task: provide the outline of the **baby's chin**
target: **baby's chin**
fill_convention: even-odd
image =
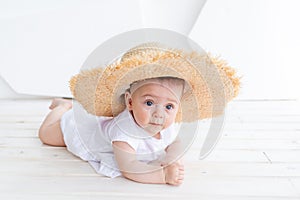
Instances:
[[[154,136],[164,129],[165,129],[163,125],[155,124],[146,124],[148,125],[143,127],[146,132],[150,134],[149,135],[153,137]]]

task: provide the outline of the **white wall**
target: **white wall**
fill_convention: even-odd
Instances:
[[[233,66],[237,68],[239,73],[243,75],[240,99],[299,99],[300,95],[299,87],[300,83],[299,72],[300,74],[300,62],[299,58],[300,50],[300,14],[299,10],[300,6],[300,1],[296,0],[208,0],[199,17],[190,35],[193,39],[205,49],[224,58]]]
[[[68,96],[68,90],[67,81],[72,74],[76,73],[90,52],[106,38],[110,37],[116,33],[140,27],[144,20],[135,16],[140,15],[137,7],[133,5],[137,0],[130,0],[131,4],[120,0],[118,7],[114,6],[117,0],[105,1],[57,0],[49,1],[51,6],[44,3],[48,1],[30,0],[22,4],[23,0],[1,0],[0,5],[0,56],[0,76],[7,80],[17,92],[44,95],[57,95]],[[205,5],[190,35],[200,46],[214,54],[220,55],[236,68],[243,77],[240,99],[277,99],[300,98],[299,86],[300,81],[298,77],[300,66],[298,56],[300,52],[300,31],[298,19],[300,19],[300,0],[208,0]],[[113,9],[112,15],[94,19],[94,21],[84,22],[82,18],[90,16],[92,20],[96,12],[100,13],[105,11],[104,2]],[[177,9],[166,9],[171,12],[166,16],[175,16],[171,26],[176,26],[176,21],[184,28],[181,13],[190,18],[187,12],[178,13]],[[61,35],[60,32],[68,28],[72,28],[74,34]],[[70,48],[69,44],[75,44],[67,54],[56,53],[63,49],[67,50]],[[148,13],[160,20],[152,6]],[[0,82],[0,97],[5,93],[4,84]],[[14,6],[12,10],[3,9],[7,2]],[[19,24],[14,24],[14,18],[24,16]],[[102,26],[104,30],[93,31],[97,23]],[[92,40],[99,31],[103,35],[96,41]],[[86,34],[86,29],[92,34],[80,37],[80,34]],[[41,6],[42,10],[36,10],[33,6]],[[76,18],[67,18],[71,14],[75,14]],[[56,41],[62,39],[63,43],[57,45]],[[107,27],[113,27],[116,29],[109,31]],[[114,23],[122,24],[122,26],[113,26]],[[22,36],[15,40],[17,33]],[[40,66],[31,70],[32,65]],[[27,14],[33,10],[34,14]],[[56,22],[63,22],[57,26]],[[8,32],[8,30],[15,30],[15,32]],[[96,3],[98,8],[91,4]],[[34,32],[38,29],[42,32]],[[38,13],[39,17],[33,16]],[[53,82],[49,81],[50,76]]]
[[[72,75],[76,74],[87,57],[96,47],[108,38],[117,33],[140,27],[142,21],[140,15],[138,0],[127,1],[109,0],[100,1],[96,0],[47,0],[43,1],[37,0],[1,0],[0,3],[0,54],[2,57],[0,60],[0,75],[19,93],[43,95],[69,96],[68,81]],[[131,10],[122,9],[127,6],[133,9]],[[118,2],[119,6],[115,6]]]
[[[191,0],[187,1],[177,0],[42,0],[0,0],[0,55],[2,56],[0,60],[0,75],[19,93],[42,95],[70,96],[68,85],[69,78],[78,72],[85,60],[93,50],[106,40],[120,33],[142,28],[164,28],[173,30],[187,35],[191,30],[196,20],[205,0]],[[0,82],[0,89],[4,87]]]

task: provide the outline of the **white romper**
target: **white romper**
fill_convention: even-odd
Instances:
[[[172,125],[166,129],[161,131],[161,139],[157,139],[152,137],[136,124],[130,112],[126,109],[116,117],[99,117],[89,114],[83,109],[71,109],[62,116],[61,123],[61,128],[64,136],[64,140],[68,150],[82,159],[89,162],[96,172],[112,178],[121,175],[114,157],[112,145],[112,141],[120,141],[127,142],[136,152],[138,160],[148,163],[152,161],[162,159],[165,154],[165,148],[175,140],[178,130],[177,124]]]

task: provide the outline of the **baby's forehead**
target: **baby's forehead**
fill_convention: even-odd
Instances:
[[[132,93],[143,86],[150,85],[153,87],[163,87],[169,90],[176,95],[176,96],[181,97],[183,92],[184,86],[184,80],[175,78],[151,78],[153,79],[148,79],[135,82],[132,85],[131,83],[130,92]]]

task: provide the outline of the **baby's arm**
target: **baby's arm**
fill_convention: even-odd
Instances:
[[[183,151],[180,140],[178,139],[180,138],[176,138],[176,140],[172,143],[165,149],[166,153],[166,158],[165,156],[164,163],[162,164],[166,165],[175,162],[173,161],[177,161],[181,155],[182,155]]]
[[[145,163],[138,161],[136,157],[135,151],[128,143],[119,141],[115,141],[113,144],[115,158],[118,164],[119,168],[121,172],[124,177],[137,182],[146,183],[166,184],[179,185],[182,183],[182,166],[177,163],[163,167],[149,165]]]
[[[172,143],[165,149],[166,153],[165,159],[164,160],[162,164],[163,167],[164,165],[166,170],[171,170],[170,173],[174,173],[174,169],[176,173],[177,171],[177,177],[176,184],[178,184],[178,185],[182,183],[184,178],[184,166],[179,158],[182,156],[183,150],[179,138],[175,138],[177,139]],[[167,179],[166,181],[168,181]]]

